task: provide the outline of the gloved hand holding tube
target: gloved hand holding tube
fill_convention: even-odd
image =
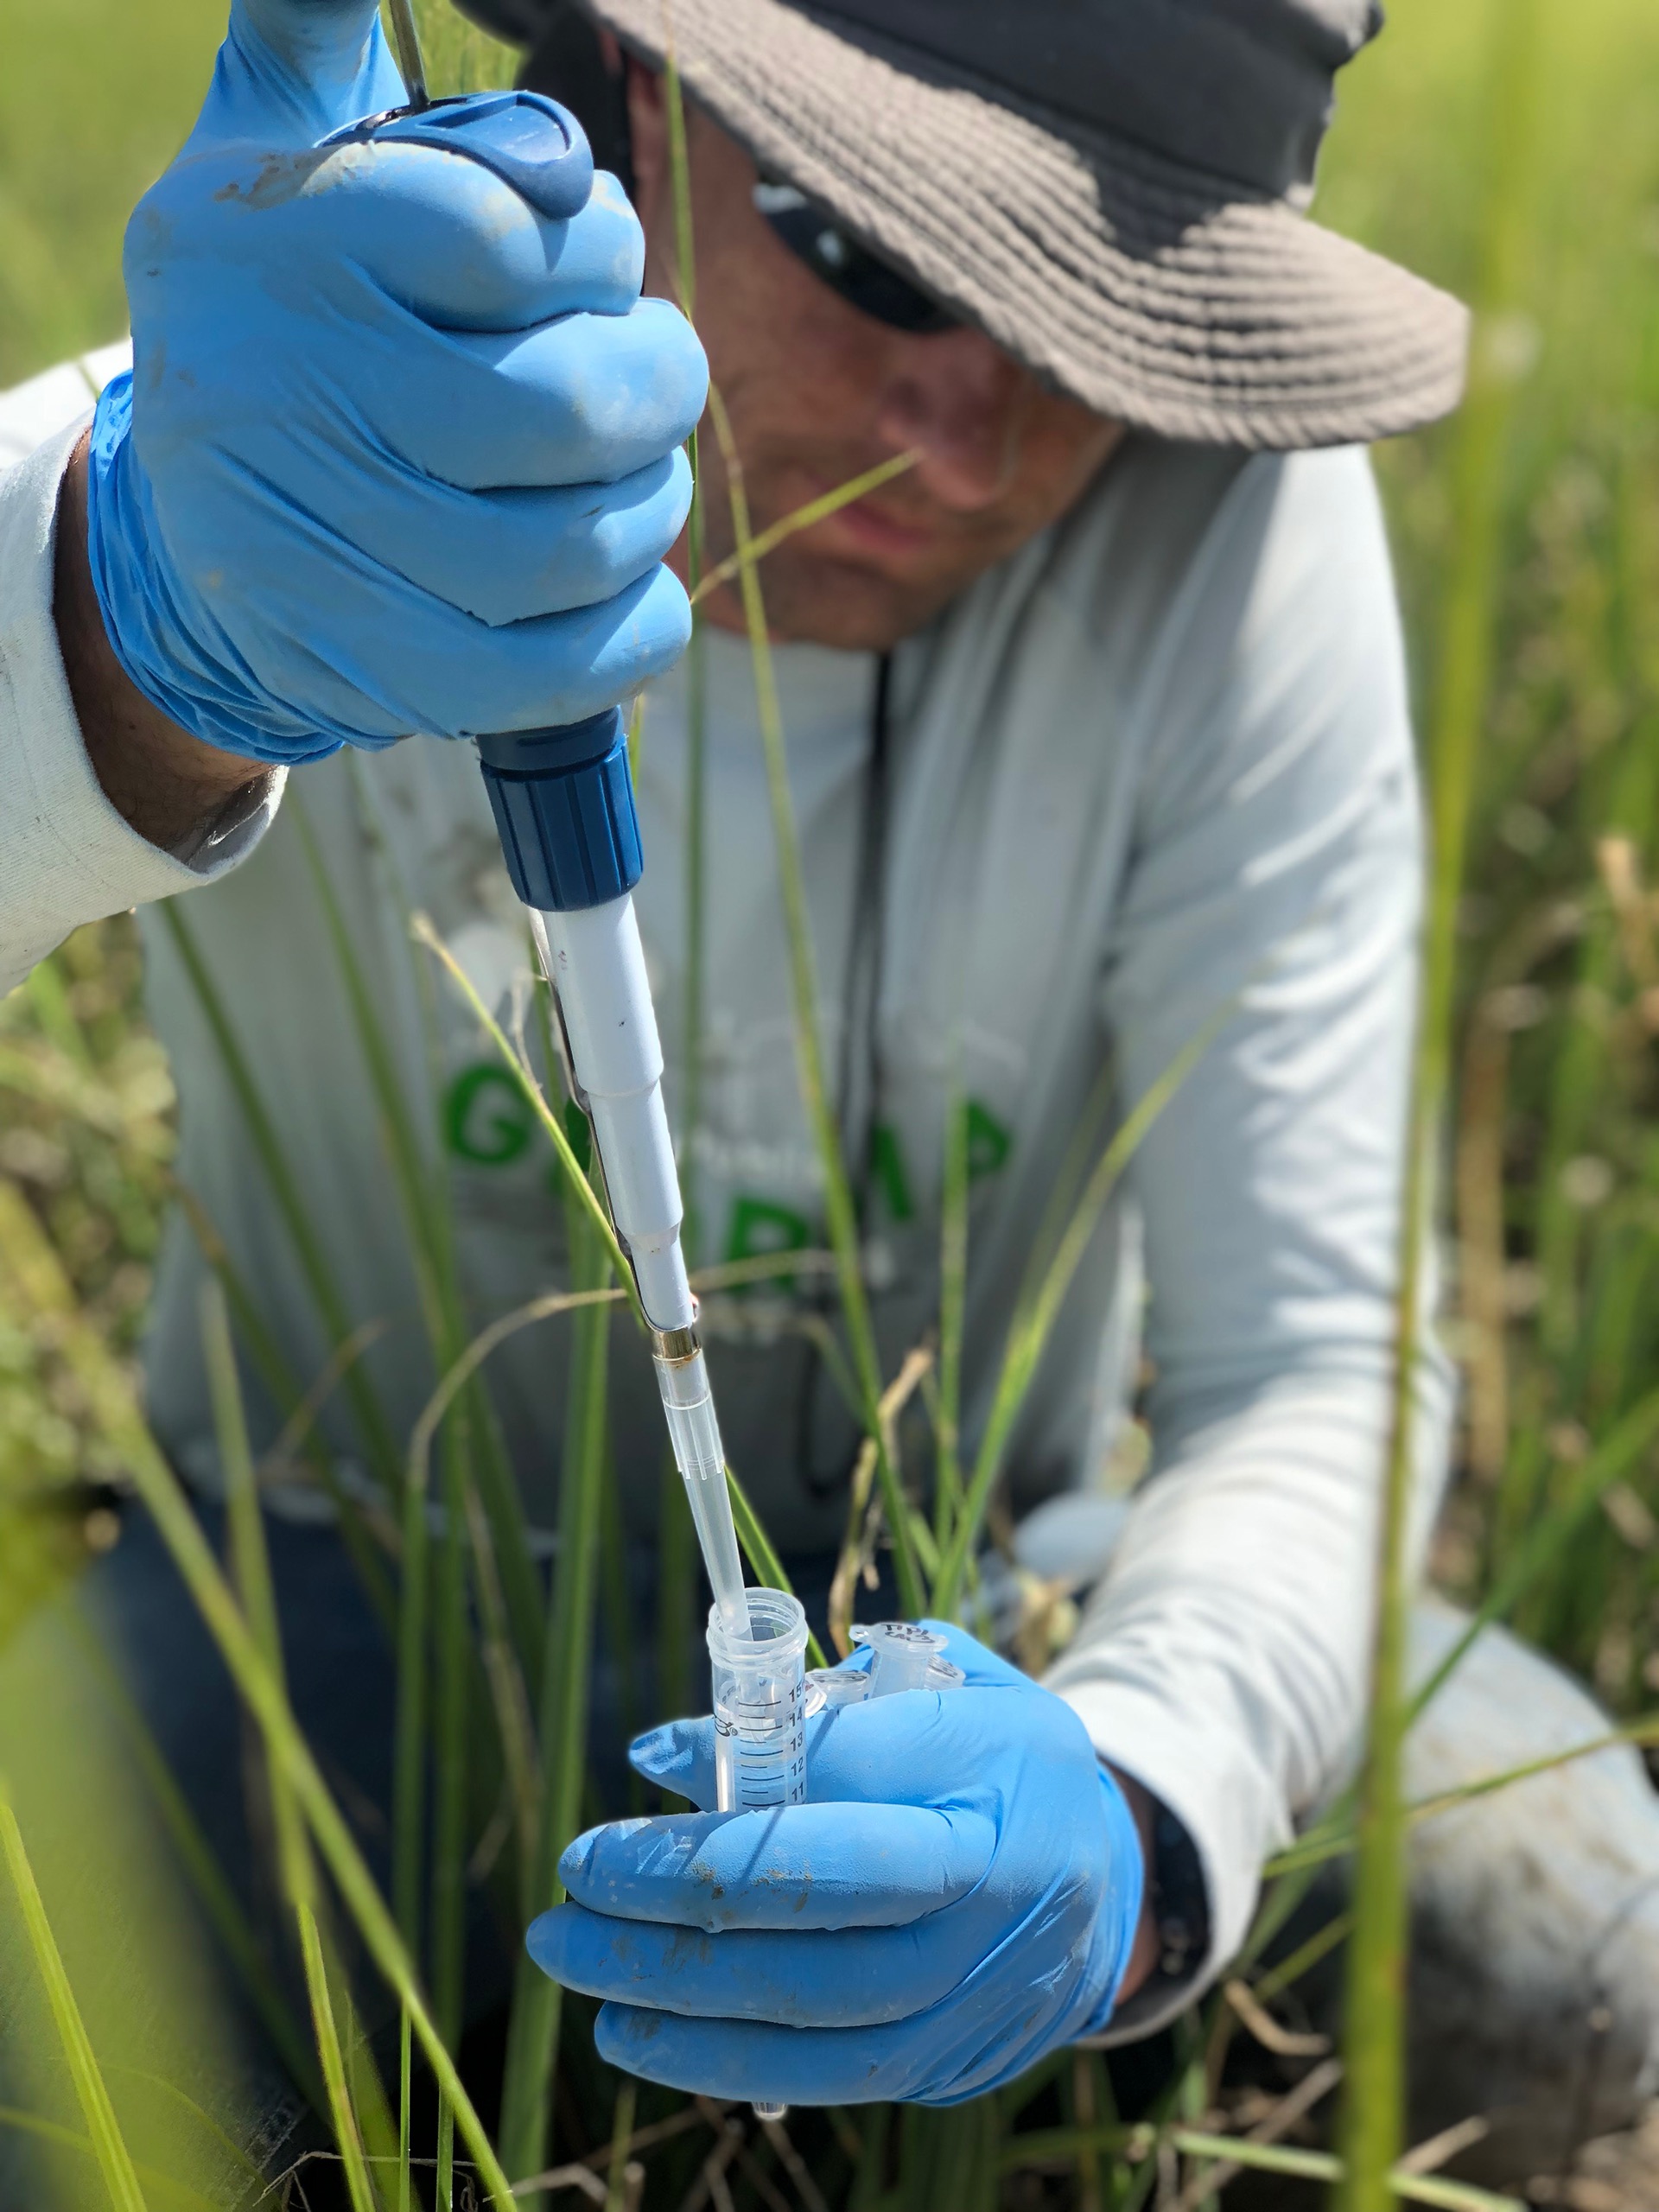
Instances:
[[[675,1722],[639,1739],[631,1751],[636,1770],[700,1807],[693,1815],[630,1821],[589,1831],[566,1852],[560,1872],[570,1898],[531,1927],[531,1953],[559,1981],[605,2000],[595,2031],[601,2055],[625,2069],[715,2098],[815,2104],[894,2100],[950,2105],[1001,2086],[1061,2045],[1106,2024],[1131,1957],[1142,1898],[1141,1848],[1128,1808],[1070,1707],[957,1629],[933,1624],[965,1685],[831,1704],[807,1726],[807,1802],[772,1812],[716,1812],[716,1735],[713,1721]],[[851,1675],[869,1662],[861,1652],[836,1673]]]

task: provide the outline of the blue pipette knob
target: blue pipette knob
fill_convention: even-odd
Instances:
[[[643,873],[642,850],[623,717],[614,707],[575,725],[480,736],[477,741],[482,770],[513,887],[524,903],[543,911],[566,912],[604,905],[633,888]]]
[[[365,142],[409,143],[463,156],[493,171],[547,219],[569,220],[581,212],[590,196],[594,172],[592,154],[581,124],[569,111],[545,95],[521,90],[444,98],[421,108],[396,111],[355,124],[325,143]]]

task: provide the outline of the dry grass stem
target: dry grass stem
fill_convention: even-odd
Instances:
[[[1343,2074],[1340,2060],[1327,2058],[1274,2105],[1272,2110],[1240,2140],[1257,2145],[1275,2145],[1313,2111],[1337,2086]],[[1243,2161],[1233,2158],[1209,2166],[1193,2176],[1174,2202],[1173,2212],[1197,2212],[1214,2200],[1243,2170]]]
[[[1224,1984],[1224,1999],[1256,2041],[1275,2056],[1295,2058],[1323,2058],[1331,2048],[1328,2037],[1293,2032],[1274,2019],[1245,1982],[1233,1977]]]
[[[1398,2171],[1414,2176],[1430,2175],[1456,2156],[1484,2141],[1491,2133],[1491,2123],[1484,2115],[1472,2115],[1417,2145],[1398,2162]]]
[[[774,2119],[762,2120],[763,2130],[796,2190],[806,2212],[830,2212],[828,2203],[791,2139],[784,2122]]]

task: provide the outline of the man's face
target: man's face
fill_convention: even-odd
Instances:
[[[773,550],[761,572],[769,622],[775,636],[849,649],[883,651],[921,627],[967,585],[1072,506],[1119,440],[1122,428],[1050,391],[983,335],[967,327],[920,336],[890,328],[848,304],[780,242],[753,204],[754,165],[739,144],[702,113],[688,113],[696,262],[696,316],[715,381],[728,410],[756,531],[894,455],[916,448],[922,457],[909,472]],[[647,290],[676,297],[673,204],[659,80],[631,66],[630,100],[639,205],[648,246]],[[710,563],[734,547],[727,484],[715,441],[705,427],[699,454]],[[725,627],[741,627],[736,597],[728,590],[709,601],[709,617]]]

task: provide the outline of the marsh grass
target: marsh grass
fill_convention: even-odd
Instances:
[[[115,2212],[143,2212],[144,2201],[139,2180],[48,1916],[13,1807],[0,1783],[0,1851],[17,1902],[85,2120],[96,2162]]]
[[[458,2031],[466,1866],[493,1835],[499,1880],[520,1921],[555,1897],[563,1842],[583,1823],[588,1677],[607,1540],[605,1363],[613,1331],[635,1325],[629,1286],[543,1029],[535,1054],[507,1038],[429,929],[416,930],[440,985],[469,1004],[541,1125],[563,1174],[571,1287],[507,1320],[563,1331],[562,1551],[544,1595],[499,1446],[488,1357],[508,1325],[473,1337],[448,1230],[449,1200],[426,1102],[404,1096],[343,927],[337,963],[381,1116],[426,1319],[435,1394],[406,1449],[362,1364],[365,1323],[351,1312],[184,908],[168,916],[270,1195],[334,1351],[329,1376],[289,1374],[213,1226],[183,1193],[221,1291],[207,1319],[223,1444],[233,1571],[223,1571],[143,1427],[125,1362],[167,1194],[168,1099],[162,1067],[133,1018],[136,968],[118,926],[82,933],[0,1010],[0,1630],[51,1607],[102,1536],[86,1470],[132,1483],[157,1521],[218,1643],[263,1743],[315,2057],[164,1767],[151,1773],[175,1847],[294,2070],[331,2123],[353,2212],[575,2187],[591,2202],[844,2202],[849,2212],[1198,2207],[1238,2169],[1268,2170],[1336,2189],[1357,2212],[1401,2199],[1484,2212],[1509,2201],[1401,2165],[1404,1421],[1395,1452],[1376,1726],[1357,1827],[1345,1810],[1301,1840],[1273,1885],[1237,1972],[1258,2009],[1351,1938],[1345,2123],[1336,2153],[1272,2140],[1297,2118],[1295,2087],[1252,2140],[1228,2126],[1221,2065],[1244,2016],[1218,1996],[1180,2031],[1175,2076],[1148,2118],[1119,2123],[1098,2059],[1065,2054],[1000,2094],[950,2113],[870,2108],[815,2126],[810,2163],[789,2133],[620,2084],[595,2065],[585,2018],[526,1964],[513,1999],[499,2131],[461,2081]],[[1516,1618],[1592,1675],[1636,1743],[1653,1725],[1637,1714],[1659,1683],[1659,186],[1637,128],[1640,94],[1659,89],[1659,35],[1634,0],[1529,0],[1525,10],[1405,1],[1358,73],[1324,190],[1326,212],[1474,292],[1484,308],[1470,410],[1451,430],[1383,458],[1428,709],[1423,716],[1437,853],[1414,1131],[1420,1194],[1450,1091],[1458,1127],[1459,1349],[1473,1405],[1465,1471],[1436,1551],[1441,1577],[1491,1618]],[[961,1331],[969,1250],[965,1108],[947,1109],[938,1316],[932,1340],[885,1375],[868,1318],[855,1220],[817,1038],[817,991],[764,615],[765,555],[810,513],[758,531],[744,508],[741,456],[715,399],[735,553],[712,575],[695,531],[698,599],[736,582],[750,626],[789,931],[798,1057],[841,1300],[829,1354],[867,1431],[844,1567],[849,1594],[868,1546],[889,1545],[907,1610],[957,1611],[969,1595],[1004,1448],[1077,1255],[1147,1121],[1202,1052],[1205,1037],[1116,1125],[1080,1130],[978,1439],[961,1436]],[[392,1900],[378,1891],[286,1704],[236,1363],[245,1360],[291,1423],[291,1449],[332,1488],[370,1601],[394,1625],[400,1659]],[[0,346],[22,370],[111,327],[31,279],[0,190]],[[703,728],[694,639],[688,847],[686,1111],[694,1139],[705,995]],[[1354,1915],[1268,1967],[1262,1957],[1317,1865],[1358,1843]],[[96,2088],[99,2021],[64,2026],[108,2202],[164,2205],[168,2177],[107,2158]],[[469,88],[504,74],[504,52],[431,0],[419,9],[435,90]],[[349,1931],[400,2010],[395,2111],[370,2057],[343,1955]],[[660,1653],[677,1649],[696,1604],[677,1477],[667,1476]],[[156,50],[200,59],[170,96],[182,130],[221,12],[168,0]],[[107,301],[111,211],[144,182],[138,136],[111,142],[105,196],[82,250]],[[314,1408],[336,1389],[383,1503],[344,1495]],[[684,130],[671,86],[680,283],[696,313]],[[913,1396],[927,1409],[932,1483],[899,1459],[896,1414]],[[750,1563],[781,1580],[766,1531],[734,1472],[734,1508]],[[0,185],[34,142],[0,94]],[[1592,238],[1571,220],[1575,176],[1596,180]],[[436,2084],[436,2135],[417,2137],[423,2083]],[[28,27],[43,67],[58,66],[57,29]],[[1402,1308],[1402,1406],[1418,1333]],[[1554,95],[1545,119],[1526,104],[1529,71]],[[1322,2110],[1330,2081],[1307,2071],[1300,2094]]]
[[[1411,1712],[1407,1673],[1417,1370],[1427,1317],[1421,1304],[1441,1128],[1450,1091],[1457,972],[1457,929],[1484,706],[1491,685],[1504,466],[1515,384],[1497,340],[1505,316],[1518,312],[1519,264],[1528,222],[1527,173],[1537,66],[1538,0],[1507,9],[1492,69],[1481,259],[1470,383],[1452,454],[1452,548],[1427,732],[1429,865],[1416,1048],[1408,1109],[1391,1426],[1380,1523],[1370,1704],[1357,1796],[1353,1913],[1345,1977],[1343,2145],[1348,2169],[1339,2197],[1348,2212],[1383,2212],[1406,2130],[1405,2007],[1408,1906],[1403,1764]]]

